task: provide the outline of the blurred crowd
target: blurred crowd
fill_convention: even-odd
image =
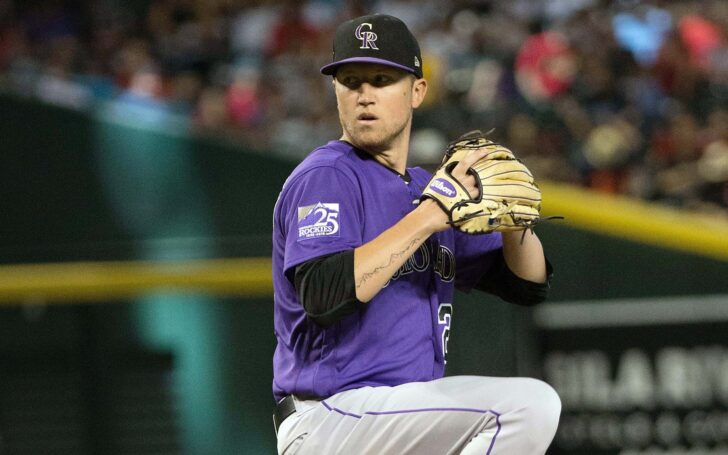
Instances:
[[[337,23],[360,14],[383,12],[403,18],[418,38],[423,51],[425,76],[430,83],[427,103],[416,112],[411,161],[424,165],[438,162],[447,142],[472,129],[493,130],[492,136],[515,150],[540,179],[562,181],[692,209],[709,210],[728,217],[728,3],[724,0],[681,1],[597,0],[282,0],[0,0],[0,89],[81,110],[109,102],[131,106],[150,115],[178,117],[193,133],[237,140],[245,147],[282,152],[298,160],[316,146],[341,135],[330,80],[317,72],[331,57],[331,39]]]

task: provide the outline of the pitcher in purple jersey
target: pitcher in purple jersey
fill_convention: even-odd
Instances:
[[[277,344],[273,361],[274,424],[280,454],[544,454],[554,435],[560,412],[560,400],[551,387],[539,380],[526,378],[443,377],[452,318],[454,290],[482,290],[515,304],[532,305],[545,299],[551,270],[538,237],[531,231],[469,236],[448,227],[446,213],[431,199],[419,200],[432,175],[422,169],[406,167],[413,113],[428,92],[418,43],[403,21],[388,15],[368,15],[342,23],[334,34],[333,61],[320,71],[332,77],[343,136],[312,151],[286,180],[274,210],[273,243],[274,321]],[[485,152],[477,149],[459,163],[451,173],[472,194],[478,194],[474,181],[466,172]]]

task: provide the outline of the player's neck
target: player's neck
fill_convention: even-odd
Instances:
[[[406,171],[409,147],[409,134],[400,134],[387,148],[377,149],[371,149],[367,147],[359,147],[374,158],[374,160],[404,176]],[[353,142],[344,136],[340,139],[356,146]]]
[[[392,149],[372,155],[375,160],[381,164],[403,175],[406,171],[407,159],[407,151],[406,147],[403,151]]]

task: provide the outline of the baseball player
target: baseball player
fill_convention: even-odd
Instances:
[[[453,313],[453,290],[483,290],[517,304],[534,305],[545,298],[551,271],[536,234],[522,226],[484,235],[468,235],[453,227],[453,212],[435,193],[449,195],[453,184],[443,179],[431,182],[432,176],[423,169],[406,167],[413,111],[422,103],[427,91],[419,45],[403,21],[389,15],[368,15],[342,23],[334,34],[333,61],[320,70],[332,78],[343,136],[314,150],[287,178],[275,207],[273,234],[274,321],[277,344],[274,356],[274,423],[279,454],[544,454],[554,435],[560,412],[560,400],[552,388],[539,380],[525,378],[443,377]],[[472,197],[485,188],[471,170],[490,152],[476,145],[447,170],[447,176]],[[479,217],[479,209],[467,217]]]

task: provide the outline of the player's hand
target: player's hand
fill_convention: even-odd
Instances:
[[[470,194],[471,198],[475,198],[479,196],[479,191],[477,187],[477,183],[475,177],[467,173],[468,169],[478,161],[488,154],[488,150],[481,148],[470,151],[463,159],[461,159],[451,172],[451,175],[461,183]]]
[[[467,172],[469,168],[489,152],[484,148],[469,151],[469,153],[461,159],[451,172],[451,175],[461,183],[473,199],[480,195],[475,177]],[[450,228],[447,215],[432,199],[425,199],[420,204],[420,209],[428,211],[427,218],[434,232],[439,232]]]

